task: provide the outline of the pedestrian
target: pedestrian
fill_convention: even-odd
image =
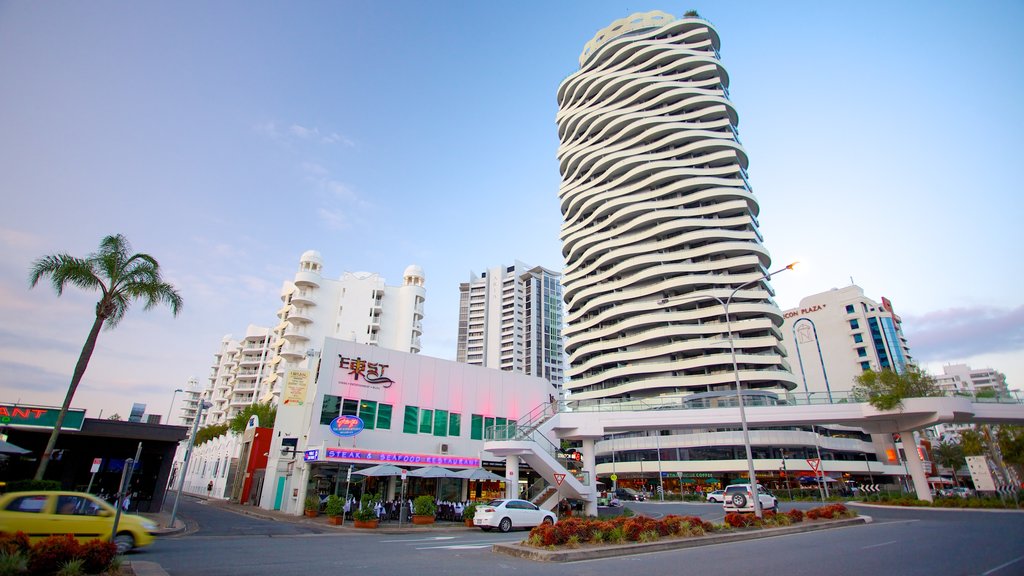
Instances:
[[[208,498],[210,498],[211,497],[214,484],[212,480],[208,483],[207,489],[208,493]]]

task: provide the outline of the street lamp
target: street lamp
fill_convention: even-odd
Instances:
[[[212,406],[211,403],[201,399],[198,404],[197,412],[195,416],[191,433],[187,439],[187,447],[179,477],[179,485],[176,494],[170,521],[168,528],[172,528],[174,524],[181,496],[190,458],[194,444],[198,426],[203,410]]]
[[[723,308],[734,374],[737,399],[741,422],[742,431],[755,516],[759,518],[764,517],[760,501],[745,410],[741,389],[739,370],[729,312],[729,307],[733,299],[740,290],[754,284],[764,281],[769,281],[773,275],[793,269],[798,262],[794,262],[776,271],[766,273],[756,279],[744,283],[735,288],[725,300],[713,294],[705,296],[717,301]],[[671,298],[659,300],[659,304],[668,304]]]
[[[177,393],[183,392],[183,389],[179,388],[174,390],[174,392],[172,395],[172,400],[169,407],[167,418],[167,424],[171,424],[171,420],[173,412],[173,408]]]
[[[867,453],[862,453],[863,458],[864,457],[866,464],[869,477],[869,482],[870,484],[874,484],[873,477]]]

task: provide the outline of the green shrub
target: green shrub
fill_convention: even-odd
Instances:
[[[642,543],[653,542],[659,540],[660,538],[659,532],[655,530],[648,530],[639,534],[637,541]]]
[[[428,495],[423,495],[416,497],[413,503],[413,514],[421,516],[434,516],[436,512],[436,504],[433,497]]]
[[[325,512],[328,516],[341,516],[344,510],[344,503],[340,496],[331,493],[326,501]]]
[[[80,558],[67,561],[61,565],[60,569],[56,572],[56,576],[84,576],[86,573],[83,568],[84,560]]]
[[[361,498],[359,509],[353,512],[353,518],[358,521],[364,522],[373,520],[377,518],[376,513],[373,507],[373,502],[380,497],[376,495],[368,493],[364,493]]]
[[[11,553],[5,552],[0,552],[0,576],[16,576],[24,573],[27,569],[27,555],[22,552],[15,552]]]

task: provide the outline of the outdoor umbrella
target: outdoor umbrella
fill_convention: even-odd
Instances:
[[[388,464],[380,464],[366,469],[353,471],[355,472],[352,473],[367,476],[377,477],[400,476],[406,471],[396,466]]]
[[[6,441],[0,440],[0,454],[4,454],[21,455],[30,453],[31,451],[17,446]]]
[[[457,477],[458,474],[448,469],[436,466],[428,466],[413,470],[408,473],[408,476],[412,477],[429,478],[446,478]]]
[[[506,481],[506,478],[480,468],[468,469],[459,471],[454,474],[454,477],[470,480],[489,481]]]

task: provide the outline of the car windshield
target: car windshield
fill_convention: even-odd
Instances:
[[[496,507],[500,507],[505,501],[504,499],[496,499],[488,502],[488,506]]]

